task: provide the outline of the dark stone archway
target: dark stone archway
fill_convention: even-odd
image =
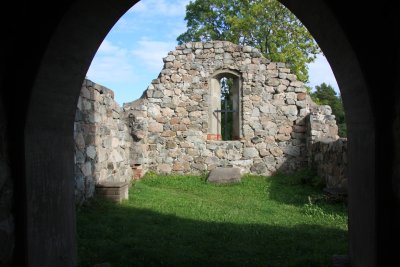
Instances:
[[[375,169],[375,121],[367,83],[359,61],[347,35],[343,30],[340,19],[328,5],[305,5],[295,1],[283,1],[282,2],[304,23],[318,43],[328,60],[338,82],[346,111],[346,119],[348,127],[348,155],[349,167],[348,171],[349,183],[349,253],[351,258],[352,266],[375,266],[376,256],[376,223],[375,219],[376,214]]]
[[[134,4],[136,0],[65,0],[48,3],[44,1],[8,1],[8,8],[0,11],[1,24],[5,30],[0,46],[0,119],[0,161],[8,168],[0,168],[1,181],[12,180],[14,187],[14,200],[12,212],[15,218],[15,233],[14,266],[76,266],[75,212],[73,194],[73,120],[80,87],[88,67],[100,43],[122,14]],[[396,246],[390,246],[399,239],[400,186],[398,169],[400,158],[398,150],[400,138],[399,101],[399,77],[398,50],[396,40],[399,34],[398,21],[393,4],[385,6],[385,2],[363,4],[363,8],[346,6],[344,1],[316,0],[306,1],[280,0],[303,21],[320,45],[332,66],[342,92],[347,118],[349,135],[350,255],[352,266],[358,267],[389,266],[392,259],[397,260]]]

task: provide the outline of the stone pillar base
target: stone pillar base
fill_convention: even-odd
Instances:
[[[128,199],[128,191],[129,183],[127,182],[104,182],[96,185],[96,195],[100,196],[119,203],[123,200]]]

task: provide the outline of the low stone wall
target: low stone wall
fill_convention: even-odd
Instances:
[[[330,142],[322,141],[313,143],[310,149],[310,154],[312,155],[310,158],[310,167],[315,168],[317,172],[319,177],[323,180],[327,189],[333,192],[347,193],[347,139],[343,138],[338,139],[338,140]]]
[[[123,116],[123,110],[114,100],[114,92],[89,80],[85,80],[83,84],[78,102],[75,120],[74,130],[75,146],[75,168],[76,202],[80,203],[93,196],[95,189],[95,184],[106,181],[121,182],[130,182],[133,177],[133,172],[131,164],[131,155],[132,147],[135,143],[132,139],[128,126]]]
[[[314,103],[310,109],[310,113],[308,117],[307,127],[308,133],[307,132],[308,144],[313,143],[321,141],[328,142],[336,141],[339,138],[338,133],[338,127],[336,124],[335,116],[332,113],[331,107],[327,105],[323,105],[319,106]]]
[[[339,138],[338,133],[338,128],[336,124],[335,117],[332,113],[331,107],[325,105],[319,106],[315,105],[311,109],[307,124],[308,134],[308,139],[307,146],[309,167],[315,169],[318,175],[322,180],[327,190],[334,192],[339,192],[343,193],[347,192],[347,139]]]

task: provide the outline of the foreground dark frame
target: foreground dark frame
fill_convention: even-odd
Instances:
[[[73,180],[73,121],[80,87],[93,57],[102,40],[116,22],[136,1],[132,0],[68,0],[48,2],[40,1],[6,1],[0,16],[3,35],[0,52],[0,143],[1,181],[12,181],[14,189],[12,211],[15,223],[15,242],[13,264],[17,266],[76,266],[76,231]],[[400,236],[400,149],[399,47],[397,42],[399,35],[399,23],[394,4],[385,1],[348,6],[346,1],[322,0],[299,1],[293,0],[281,0],[306,26],[320,45],[332,67],[341,90],[347,117],[349,156],[349,208],[350,260],[353,267],[387,266],[398,260],[396,243]],[[7,235],[1,234],[1,243],[6,244],[11,241]],[[7,213],[10,207],[6,206],[1,212]]]

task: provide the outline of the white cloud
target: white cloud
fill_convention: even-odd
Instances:
[[[328,84],[332,85],[336,92],[340,93],[339,88],[333,73],[329,64],[325,56],[320,54],[313,63],[309,64],[309,80],[310,80],[309,84],[314,90],[314,86],[322,84],[324,81],[327,85]]]
[[[131,51],[131,54],[135,56],[137,63],[144,66],[150,71],[156,71],[160,72],[163,66],[163,62],[162,58],[166,57],[169,51],[173,50],[177,44],[175,42],[159,41],[150,40],[146,38],[144,38],[137,42],[137,48]]]
[[[129,53],[128,49],[114,45],[114,44],[105,39],[99,48],[95,57],[92,62],[87,74],[88,78],[96,82],[102,83],[103,85],[107,86],[108,83],[119,82],[129,82],[135,80],[134,70],[133,66],[129,60]]]

